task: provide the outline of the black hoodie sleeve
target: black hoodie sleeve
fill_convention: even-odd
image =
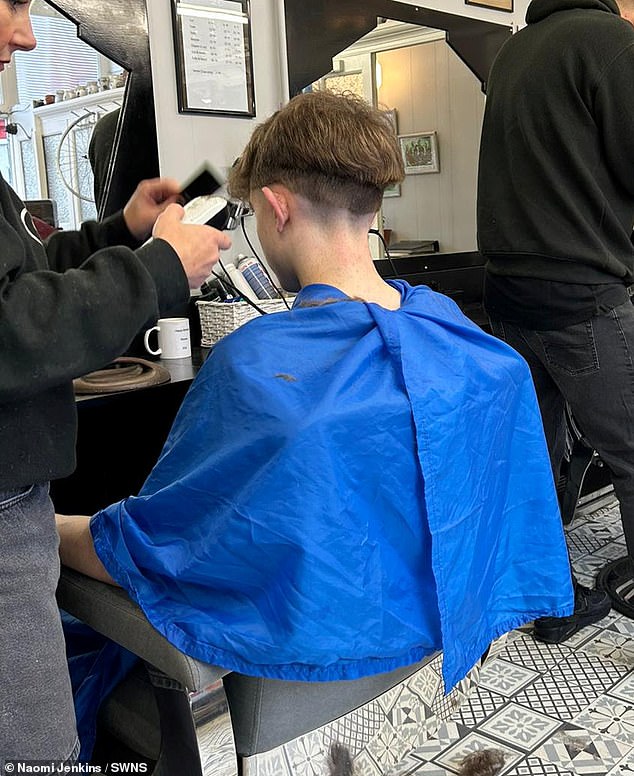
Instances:
[[[135,251],[125,245],[101,248],[103,240],[112,238],[116,225],[89,225],[77,233],[59,233],[49,246],[50,266],[42,245],[32,233],[23,205],[0,178],[0,404],[24,400],[104,365],[124,351],[136,333],[148,320],[185,301],[189,293],[187,279],[177,255],[168,243],[158,239]]]
[[[631,42],[625,47],[617,48],[614,56],[601,74],[598,83],[595,96],[595,118],[602,132],[603,150],[611,173],[629,195],[634,199],[634,40],[634,36],[629,28],[629,23],[624,21],[623,25],[628,25],[627,32]]]
[[[60,231],[52,234],[45,243],[49,267],[55,271],[60,272],[76,267],[98,250],[115,245],[122,245],[133,249],[139,247],[139,243],[129,231],[123,217],[124,213],[120,212],[101,222],[90,221],[83,223],[78,231]]]

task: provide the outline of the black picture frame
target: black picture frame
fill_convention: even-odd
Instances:
[[[178,101],[178,113],[206,114],[252,118],[256,115],[251,28],[250,0],[171,0]],[[194,56],[188,56],[193,50]]]

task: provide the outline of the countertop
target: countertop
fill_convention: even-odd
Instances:
[[[165,387],[184,382],[191,383],[201,367],[211,348],[193,347],[191,357],[180,359],[147,359],[167,369],[171,378],[169,382],[158,385],[137,388],[130,390],[117,391],[106,393],[84,394],[76,394],[75,399],[78,404],[99,402],[116,397],[120,397]]]
[[[107,505],[127,496],[138,492],[160,454],[173,421],[192,382],[211,349],[198,347],[192,349],[192,358],[155,361],[169,369],[171,381],[163,384],[123,391],[77,396],[78,424],[77,449],[77,468],[71,476],[51,483],[51,493],[57,511],[68,514],[90,514]]]

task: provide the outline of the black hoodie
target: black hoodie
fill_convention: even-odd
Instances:
[[[634,27],[620,16],[614,0],[533,0],[527,9],[527,26],[510,39],[500,52],[490,73],[481,145],[478,190],[478,246],[488,259],[488,272],[497,276],[522,277],[581,284],[634,283],[634,248],[630,239],[634,220]]]
[[[104,365],[124,351],[134,335],[145,322],[188,298],[188,282],[176,253],[167,242],[159,239],[134,251],[135,242],[120,213],[99,224],[88,222],[77,232],[61,232],[52,236],[45,249],[22,202],[0,176],[0,491],[62,477],[73,471],[76,415],[71,379]]]

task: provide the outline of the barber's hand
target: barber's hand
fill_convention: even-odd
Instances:
[[[179,183],[175,180],[170,178],[158,178],[142,181],[137,188],[123,210],[123,215],[127,226],[132,235],[139,241],[145,240],[150,234],[158,216],[171,204],[179,201],[180,189]]]
[[[198,288],[209,276],[213,267],[219,259],[219,251],[231,248],[231,240],[227,234],[206,225],[182,224],[184,209],[179,205],[171,204],[157,220],[153,230],[153,237],[162,239],[169,243],[178,255],[189,280],[190,288]]]

